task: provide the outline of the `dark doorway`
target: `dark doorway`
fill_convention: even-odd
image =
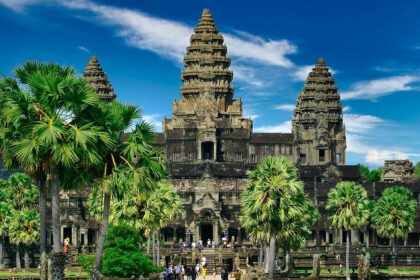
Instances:
[[[201,145],[202,160],[213,160],[214,148],[214,143],[212,142],[202,142]]]
[[[68,243],[72,244],[72,229],[71,227],[67,227],[63,229],[63,242],[64,240],[64,239],[69,238],[70,242]]]
[[[89,228],[88,231],[88,245],[93,245],[95,241],[95,229],[93,229]]]
[[[201,235],[203,243],[204,244],[208,244],[206,243],[208,239],[213,240],[213,225],[211,224],[205,224],[201,225]]]

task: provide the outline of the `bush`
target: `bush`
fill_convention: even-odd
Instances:
[[[78,261],[84,271],[86,271],[90,273],[94,266],[96,256],[94,255],[84,254],[80,254],[78,257]]]
[[[143,276],[148,277],[150,273],[161,271],[152,261],[149,257],[143,254],[143,249],[138,246],[142,240],[141,236],[134,228],[127,225],[122,225],[116,226],[110,225],[106,239],[101,273],[106,276],[113,277],[127,278],[133,276]]]

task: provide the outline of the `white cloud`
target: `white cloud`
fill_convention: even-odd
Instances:
[[[254,68],[242,65],[236,65],[238,66],[233,66],[232,69],[234,72],[234,78],[254,87],[259,88],[260,88],[266,85],[266,84],[263,80],[256,77],[255,69]]]
[[[275,109],[278,110],[293,111],[295,106],[294,104],[282,104],[281,105],[277,105],[276,104]]]
[[[367,152],[367,153],[365,157],[365,161],[368,163],[379,166],[379,165],[383,165],[385,160],[398,159],[409,159],[410,155],[406,153],[400,151],[386,150],[382,150],[372,149]],[[415,156],[414,154],[411,156]]]
[[[86,0],[65,0],[58,3],[70,9],[90,11],[100,19],[102,24],[113,26],[117,26],[117,35],[123,37],[129,45],[141,49],[152,51],[164,57],[169,58],[181,63],[186,52],[186,48],[189,44],[190,37],[193,32],[193,27],[177,21],[151,16],[140,11],[121,8],[113,6],[102,5]],[[293,67],[293,63],[285,55],[296,53],[297,47],[287,40],[277,40],[265,39],[261,37],[241,32],[235,34],[223,33],[226,43],[229,47],[228,51],[231,56],[244,60],[248,60],[260,63],[264,65],[274,65],[288,68]]]
[[[162,131],[162,123],[163,119],[162,115],[158,114],[144,114],[142,119],[148,123],[149,123],[153,125],[156,131]]]
[[[78,46],[77,48],[82,51],[89,53],[90,53],[90,50],[87,48],[83,46]]]
[[[291,125],[292,127],[291,121],[286,121],[282,123],[277,125],[267,126],[256,127],[254,130],[256,132],[275,133],[273,132],[282,133],[291,133]]]
[[[309,74],[315,66],[316,65],[307,65],[305,66],[300,66],[296,67],[295,71],[291,73],[293,74],[292,75],[296,81],[306,81],[307,78]],[[329,70],[332,74],[333,75],[337,72],[329,67]]]
[[[26,6],[40,3],[51,2],[47,0],[41,1],[43,0],[0,0],[0,4],[5,6],[15,11],[16,12],[23,12]]]
[[[403,76],[395,76],[384,78],[368,81],[364,81],[358,82],[353,85],[351,90],[340,93],[342,100],[351,99],[369,99],[374,100],[380,97],[388,95],[395,92],[411,90],[415,90],[416,89],[409,84],[420,81],[420,76],[415,76],[405,75]]]
[[[351,133],[363,133],[367,132],[376,127],[380,124],[383,123],[383,119],[380,118],[375,116],[370,115],[350,114],[343,114],[344,122],[347,131]]]
[[[346,106],[344,107],[343,108],[343,112],[348,112],[352,109],[351,108],[350,106]]]

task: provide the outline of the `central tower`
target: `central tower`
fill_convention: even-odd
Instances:
[[[232,83],[233,73],[229,68],[231,61],[227,54],[227,48],[224,44],[224,39],[215,26],[210,10],[204,9],[192,36],[184,61],[185,70],[180,74],[183,84],[180,89],[181,95],[181,100],[174,100],[172,107],[172,119],[165,119],[163,125],[163,131],[166,144],[165,146],[166,154],[170,156],[169,161],[242,161],[248,158],[248,150],[245,142],[249,142],[252,129],[252,120],[242,118],[242,101],[233,99],[234,87]]]

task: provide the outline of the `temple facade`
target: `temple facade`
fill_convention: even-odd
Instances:
[[[341,101],[335,81],[323,58],[319,58],[309,74],[297,99],[292,118],[292,128],[290,133],[254,133],[252,119],[243,117],[242,100],[234,99],[233,72],[229,69],[231,62],[223,36],[216,27],[210,11],[205,8],[192,35],[184,61],[185,69],[181,72],[182,85],[180,89],[180,98],[172,102],[172,117],[162,120],[162,133],[156,133],[156,145],[166,154],[168,170],[168,179],[175,187],[182,200],[183,213],[161,230],[161,237],[164,242],[162,254],[162,264],[172,262],[180,253],[176,244],[209,239],[219,243],[224,236],[234,245],[230,251],[206,252],[208,257],[218,263],[220,267],[232,267],[234,260],[238,265],[251,264],[258,254],[258,249],[247,237],[239,222],[241,206],[241,194],[248,182],[246,172],[252,169],[267,156],[283,155],[296,164],[299,176],[305,185],[305,191],[319,209],[322,217],[313,228],[313,234],[305,252],[326,254],[334,263],[335,253],[330,256],[328,252],[338,252],[343,249],[343,232],[330,226],[327,220],[326,202],[328,193],[339,181],[348,180],[359,182],[367,189],[370,199],[378,199],[385,188],[396,184],[408,187],[420,202],[420,183],[413,173],[413,164],[408,161],[386,161],[383,170],[383,182],[374,184],[364,181],[357,165],[346,165],[346,137]],[[71,253],[94,252],[99,225],[90,217],[87,204],[89,189],[61,193],[60,210],[62,214],[61,238],[70,237]],[[96,91],[101,99],[110,101],[116,98],[113,88],[96,57],[91,57],[82,75]],[[362,229],[351,233],[352,251],[360,250],[360,244],[368,244],[384,262],[388,261],[390,240],[380,238],[371,229]],[[420,247],[420,209],[415,224],[415,229],[403,243],[400,252],[400,260],[407,265],[420,265],[420,254],[415,253]],[[10,267],[14,259],[13,246],[6,244],[8,248]],[[197,255],[187,255],[192,264],[196,261]],[[0,175],[9,176],[0,168]]]

